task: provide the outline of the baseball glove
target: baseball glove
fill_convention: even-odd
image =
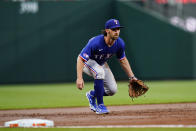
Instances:
[[[146,93],[148,91],[149,87],[147,85],[146,86],[142,80],[130,80],[128,87],[129,87],[129,91],[128,89],[129,95],[132,99],[133,101],[133,98],[137,98],[137,97],[142,95]]]

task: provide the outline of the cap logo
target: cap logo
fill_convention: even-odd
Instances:
[[[115,19],[114,21],[117,26],[118,22],[117,19],[116,21]]]

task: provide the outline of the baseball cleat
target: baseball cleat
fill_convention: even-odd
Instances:
[[[89,106],[92,111],[96,112],[97,104],[96,106],[96,101],[95,97],[90,94],[90,91],[86,93],[86,96],[89,102]]]
[[[96,110],[96,114],[108,114],[109,112],[106,107],[106,106],[103,105],[105,104],[102,104],[98,105]]]

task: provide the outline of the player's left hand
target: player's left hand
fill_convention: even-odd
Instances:
[[[129,88],[128,93],[129,91],[129,95],[133,100],[133,98],[137,98],[137,97],[142,95],[146,93],[148,91],[149,87],[147,85],[146,86],[142,80],[137,80],[139,79],[136,80],[134,79],[129,81],[129,85],[128,86]]]

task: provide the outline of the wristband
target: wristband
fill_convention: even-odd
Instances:
[[[130,79],[128,80],[131,80],[137,77],[133,76],[128,78]]]

